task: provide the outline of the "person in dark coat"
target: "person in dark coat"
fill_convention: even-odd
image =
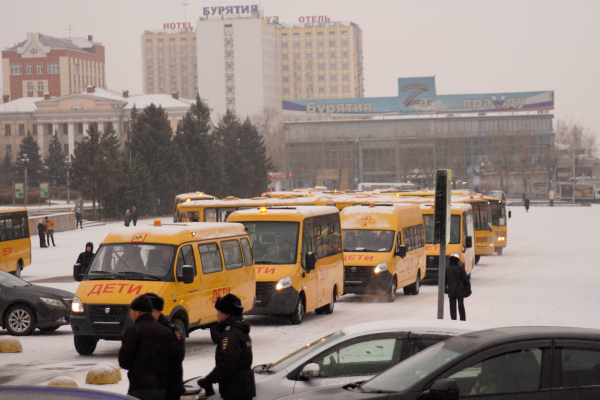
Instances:
[[[169,329],[173,334],[175,341],[175,346],[171,355],[171,359],[169,363],[167,375],[167,387],[166,400],[179,400],[181,395],[185,392],[183,381],[183,368],[182,363],[185,357],[185,332],[178,326],[169,321],[162,313],[164,306],[164,300],[161,296],[150,292],[145,294],[151,299],[153,308],[152,313],[155,320]]]
[[[138,219],[138,215],[136,207],[134,206],[132,210],[131,217],[132,221],[134,226],[136,226]]]
[[[87,270],[94,257],[93,248],[93,243],[89,241],[86,245],[86,249],[84,252],[80,253],[78,257],[76,262],[77,264],[81,264],[83,267],[83,271],[87,272]]]
[[[460,260],[458,253],[454,253],[450,256],[448,265],[445,274],[445,293],[448,294],[449,300],[451,320],[457,320],[456,310],[457,302],[461,321],[466,321],[466,314],[464,306],[464,298],[469,296],[471,293],[471,287],[469,277],[468,277],[461,261]]]
[[[219,297],[215,303],[218,323],[216,327],[220,337],[216,350],[216,366],[208,375],[198,381],[198,385],[206,390],[206,397],[214,394],[212,383],[218,383],[221,397],[225,400],[249,400],[256,396],[254,373],[251,368],[253,359],[251,339],[249,335],[250,327],[242,317],[243,307],[239,298],[230,293],[223,297]]]
[[[46,225],[45,225],[43,220],[40,219],[38,225],[38,232],[40,243],[40,248],[45,248],[47,247],[45,238],[46,232]]]
[[[75,213],[76,223],[76,230],[78,226],[82,229],[82,214],[80,210],[78,208]]]
[[[124,217],[124,225],[128,228],[131,222],[131,216],[130,211],[131,210],[127,209],[125,214]]]
[[[529,198],[525,198],[524,203],[525,209],[526,207],[526,212],[528,212],[530,204],[530,202]]]
[[[144,294],[133,299],[130,306],[130,316],[134,323],[125,330],[122,340],[122,345],[119,351],[118,359],[120,367],[128,370],[129,387],[127,395],[143,400],[164,400],[166,395],[168,366],[174,347],[174,335],[168,328],[155,321],[152,315],[152,300]]]

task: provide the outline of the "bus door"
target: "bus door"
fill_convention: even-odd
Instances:
[[[341,227],[338,214],[330,214],[316,217],[313,219],[315,225],[319,224],[319,235],[317,238],[317,267],[316,271],[318,275],[318,307],[326,305],[332,301],[333,286],[337,263],[335,255],[342,253],[341,232]]]
[[[306,311],[314,309],[318,307],[318,274],[320,262],[318,252],[318,248],[320,241],[319,237],[321,232],[319,225],[314,223],[315,217],[304,219],[302,238],[302,258],[308,253],[314,253],[317,258],[316,268],[312,271],[308,272],[302,268],[301,272],[303,279],[305,289]]]

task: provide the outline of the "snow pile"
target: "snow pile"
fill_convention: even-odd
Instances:
[[[0,338],[0,353],[13,353],[22,352],[23,349],[21,343],[18,339],[10,337],[2,337],[4,338]]]
[[[107,366],[113,369],[116,373],[119,381],[122,380],[122,376],[120,368],[116,365],[112,363],[108,362],[103,362],[97,365],[106,366]]]
[[[78,387],[77,383],[72,378],[67,376],[62,375],[56,377],[50,381],[49,380],[48,386],[63,386],[74,387]]]
[[[119,376],[116,370],[110,366],[103,364],[98,364],[89,371],[86,377],[86,383],[89,384],[101,385],[104,384],[114,384],[119,382]]]

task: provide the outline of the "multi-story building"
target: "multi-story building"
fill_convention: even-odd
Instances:
[[[268,21],[262,15],[261,11],[254,11],[245,15],[239,14],[229,18],[202,18],[197,22],[198,86],[200,95],[209,101],[212,109],[222,116],[227,110],[234,110],[240,118],[260,114],[266,108],[281,109],[281,100],[279,80],[279,53],[278,39],[279,25]]]
[[[26,40],[2,52],[3,80],[3,101],[6,102],[24,97],[42,97],[46,92],[53,96],[63,96],[84,91],[89,84],[101,88],[106,88],[105,69],[105,49],[101,44],[93,41],[93,37],[68,39],[51,37],[37,33],[27,33]]]
[[[324,22],[293,25],[283,25],[279,31],[279,38],[281,73],[281,93],[283,99],[355,98],[364,96],[362,41],[362,31],[357,24],[349,22]]]
[[[161,31],[145,31],[141,37],[144,93],[149,94],[168,93],[179,92],[183,98],[195,98],[198,92],[196,45],[196,33],[190,24],[178,23],[185,28],[177,29],[168,29]]]

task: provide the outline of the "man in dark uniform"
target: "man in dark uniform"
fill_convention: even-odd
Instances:
[[[208,375],[198,381],[198,385],[206,390],[206,397],[214,394],[212,383],[218,383],[221,397],[225,400],[249,400],[256,396],[254,374],[251,368],[253,358],[252,351],[252,343],[249,335],[250,327],[242,317],[243,307],[239,298],[231,293],[217,299],[215,306],[217,310],[217,330],[220,335],[219,343],[216,349],[216,366]]]
[[[144,294],[133,299],[130,306],[130,315],[134,323],[126,329],[122,339],[122,344],[118,357],[119,365],[123,368],[128,370],[129,386],[128,395],[143,400],[164,400],[166,395],[168,365],[174,350],[174,335],[169,329],[155,321],[152,315],[152,300]]]
[[[460,320],[466,321],[466,314],[464,306],[464,298],[470,296],[471,292],[471,285],[458,253],[453,253],[449,258],[448,265],[445,272],[445,292],[447,295],[448,293],[451,319],[456,321],[457,317],[456,313],[457,303],[460,317]]]
[[[164,308],[164,299],[159,295],[150,292],[145,294],[152,300],[152,314],[155,320],[169,329],[173,333],[175,340],[175,345],[168,368],[167,377],[167,391],[166,400],[179,400],[181,395],[185,392],[183,381],[183,370],[182,363],[185,357],[185,333],[180,327],[173,324],[161,313]]]

